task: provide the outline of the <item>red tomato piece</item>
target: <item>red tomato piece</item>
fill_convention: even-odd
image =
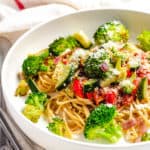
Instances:
[[[132,73],[131,70],[127,70],[127,77],[131,77]]]
[[[82,98],[84,98],[83,88],[80,80],[76,79],[73,81],[73,90],[76,96],[78,96]]]
[[[114,91],[110,91],[106,93],[105,96],[106,103],[115,104],[116,100],[116,93]]]
[[[87,98],[91,100],[93,100],[93,92],[87,92],[86,95]]]

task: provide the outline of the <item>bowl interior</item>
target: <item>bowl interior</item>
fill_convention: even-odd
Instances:
[[[2,82],[3,90],[9,112],[17,123],[23,130],[28,136],[37,142],[41,145],[45,147],[49,147],[48,141],[39,139],[36,136],[36,132],[42,136],[50,138],[50,134],[46,128],[46,123],[42,118],[38,124],[34,124],[28,121],[21,113],[21,111],[24,105],[24,99],[26,98],[15,97],[14,94],[18,82],[17,75],[18,72],[21,71],[21,66],[24,59],[28,54],[32,53],[44,48],[48,47],[49,43],[58,37],[67,35],[77,31],[82,30],[92,39],[93,34],[100,24],[102,24],[108,21],[116,19],[122,21],[126,25],[129,30],[130,35],[130,39],[135,39],[136,35],[142,31],[150,28],[150,23],[149,19],[150,15],[148,14],[138,12],[122,10],[91,10],[89,11],[81,12],[62,17],[52,21],[43,24],[36,27],[21,37],[13,46],[9,52],[4,62],[2,72]],[[29,127],[32,131],[32,136],[29,131]],[[122,146],[122,141],[121,143],[117,143]],[[19,125],[21,121],[21,126]],[[28,127],[27,129],[26,124]]]

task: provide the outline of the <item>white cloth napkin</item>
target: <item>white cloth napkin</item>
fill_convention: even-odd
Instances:
[[[41,0],[20,0],[24,5],[26,9],[22,10],[23,11],[16,10],[17,6],[14,1],[10,0],[0,0],[0,37],[4,37],[6,38],[13,43],[20,35],[35,25],[50,19],[69,13],[77,11],[78,8],[79,10],[84,9],[105,8],[116,8],[127,9],[138,10],[148,12],[150,13],[150,0],[92,0]],[[41,4],[42,6],[34,7],[31,6],[36,6]],[[45,5],[43,4],[47,4],[50,3],[49,5]],[[58,3],[56,4],[51,4],[53,3]],[[32,7],[33,8],[27,8],[28,7]],[[6,5],[2,5],[2,3],[4,4]],[[64,5],[62,5],[63,2]]]

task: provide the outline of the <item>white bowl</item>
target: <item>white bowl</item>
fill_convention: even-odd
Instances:
[[[150,14],[140,12],[125,10],[116,10],[110,9],[112,10],[103,9],[105,10],[90,10],[76,13],[61,17],[52,21],[49,21],[34,28],[25,34],[13,45],[5,59],[2,70],[2,86],[4,95],[6,102],[7,107],[9,112],[17,124],[24,132],[27,136],[37,143],[45,148],[53,150],[58,149],[66,150],[64,149],[78,150],[82,149],[83,150],[105,150],[103,149],[110,150],[121,150],[119,149],[127,150],[125,149],[132,150],[134,149],[139,150],[147,149],[150,145],[149,141],[148,143],[129,144],[121,141],[117,144],[111,145],[91,143],[84,141],[79,141],[71,140],[55,135],[48,131],[46,127],[46,123],[41,119],[40,119],[39,123],[35,124],[26,119],[21,113],[21,111],[24,105],[24,100],[21,98],[13,96],[18,83],[17,76],[18,71],[20,71],[23,60],[29,53],[35,52],[39,50],[48,46],[51,41],[60,36],[64,36],[79,30],[84,30],[88,35],[91,39],[93,34],[99,25],[108,21],[116,19],[120,20],[126,25],[130,32],[131,38],[135,38],[138,33],[145,29],[150,29]]]

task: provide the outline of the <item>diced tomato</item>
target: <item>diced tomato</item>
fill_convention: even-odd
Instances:
[[[66,65],[68,63],[67,59],[62,59],[62,63]]]
[[[116,100],[116,93],[114,91],[110,91],[106,93],[105,96],[106,103],[115,104]]]
[[[93,100],[93,92],[87,92],[86,95],[87,98],[91,100]]]
[[[84,98],[83,88],[80,80],[76,79],[74,79],[73,84],[73,90],[76,96],[78,96],[82,98]]]
[[[127,77],[131,77],[132,73],[131,70],[127,70]]]
[[[95,90],[93,93],[93,96],[95,104],[98,105],[101,101],[105,100],[104,99],[102,95],[101,96],[99,90]]]

